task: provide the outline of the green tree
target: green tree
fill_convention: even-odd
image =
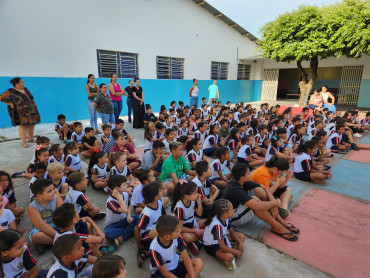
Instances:
[[[340,3],[320,7],[312,6],[300,6],[298,10],[287,12],[281,15],[275,20],[264,25],[260,31],[262,39],[258,41],[258,49],[262,51],[262,55],[266,58],[272,59],[278,62],[291,62],[295,61],[301,77],[299,84],[300,92],[300,106],[305,106],[309,93],[312,89],[317,76],[317,70],[319,63],[319,59],[344,56],[352,58],[360,58],[362,54],[370,55],[370,0],[365,1],[359,0],[345,0]],[[302,66],[302,61],[309,61],[310,67],[307,73]]]

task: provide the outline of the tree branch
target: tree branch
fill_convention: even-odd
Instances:
[[[302,82],[303,80],[306,84],[308,80],[307,81],[307,76],[306,72],[302,66],[301,63],[301,61],[297,61],[297,66],[301,76]]]
[[[315,81],[317,77],[318,61],[318,57],[316,56],[312,58],[311,57],[310,64],[310,80],[311,78],[314,82]]]

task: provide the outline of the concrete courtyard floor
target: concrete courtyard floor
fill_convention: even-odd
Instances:
[[[198,256],[204,260],[205,264],[201,277],[222,277],[226,275],[234,277],[329,277],[335,276],[343,277],[352,275],[354,277],[370,277],[370,272],[365,270],[370,263],[365,250],[356,255],[356,249],[362,244],[366,247],[370,247],[369,236],[369,221],[361,217],[368,217],[370,208],[368,191],[364,192],[366,197],[356,196],[342,188],[340,192],[328,182],[328,187],[315,187],[306,183],[301,183],[293,178],[290,185],[294,195],[291,203],[292,219],[287,218],[302,229],[300,239],[301,245],[295,244],[270,235],[268,226],[261,221],[255,219],[245,227],[240,228],[248,237],[245,243],[243,257],[237,260],[237,270],[231,273],[223,263],[211,257],[202,249]],[[308,240],[315,241],[316,237],[320,237],[320,233],[311,233],[310,229],[316,229],[313,225],[306,225],[297,219],[297,215],[306,221],[313,221],[315,225],[325,225],[330,226],[328,230],[335,233],[337,224],[348,225],[345,221],[329,221],[330,217],[336,217],[329,213],[323,213],[327,206],[317,210],[317,200],[325,200],[326,196],[317,197],[312,205],[316,205],[315,213],[324,215],[317,215],[315,219],[310,218],[310,197],[316,192],[333,191],[341,197],[360,204],[364,214],[359,216],[358,224],[366,234],[358,235],[364,239],[353,245],[353,251],[349,245],[346,250],[340,249],[336,244],[340,244],[340,240],[347,236],[346,234],[341,235],[335,240],[326,257],[319,256],[320,260],[325,260],[325,266],[321,266],[320,263],[305,257],[313,258],[317,256],[316,251],[306,247],[311,244],[303,236],[312,235]],[[29,149],[22,148],[18,137],[17,128],[0,129],[0,135],[8,139],[4,142],[0,142],[0,169],[9,173],[26,169],[32,157],[35,145],[33,143]],[[115,253],[124,257],[127,263],[128,277],[150,277],[148,259],[142,268],[138,269],[136,265],[136,246],[134,240],[130,239],[121,246]],[[29,207],[29,180],[25,178],[18,178],[13,180],[18,201],[17,206]],[[356,260],[358,255],[367,257],[360,262],[365,264],[357,271],[352,271],[351,267],[342,263],[342,258],[337,258],[334,249],[338,247],[339,252],[344,252],[343,256],[354,256],[351,261]],[[42,124],[36,126],[35,135],[44,135],[49,137],[52,143],[61,143],[54,131],[54,124]],[[40,268],[46,269],[55,261],[50,249],[40,257],[32,244],[31,251],[37,261]],[[93,201],[99,207],[104,211],[107,197],[104,193],[96,191],[89,186],[86,193]],[[143,130],[134,130],[131,124],[126,123],[125,129],[135,138],[135,148],[141,150],[144,144]],[[27,239],[32,226],[26,212],[22,217],[20,227],[26,229],[25,239]],[[369,173],[362,171],[362,177],[355,177],[363,189],[368,182]],[[341,264],[343,269],[349,269],[342,275],[332,269],[337,265],[330,266],[333,260]],[[328,234],[320,240],[322,250],[326,248],[325,241],[330,241],[330,235]],[[331,163],[334,167],[342,161],[343,155],[336,156]],[[348,184],[348,175],[344,180],[336,179],[335,184]],[[348,203],[347,210],[355,209],[358,204],[352,205]],[[356,170],[360,172],[362,167],[370,165],[360,163]],[[82,171],[86,172],[87,164],[82,161]],[[356,231],[357,227],[345,227],[351,231]],[[103,226],[104,220],[97,221],[99,227]],[[83,120],[83,125],[88,127],[89,121]],[[310,254],[304,255],[306,249]],[[342,169],[339,164],[338,172]],[[354,240],[353,236],[347,240]],[[298,249],[298,253],[291,250]],[[294,216],[296,210],[298,214]],[[348,247],[351,252],[347,252]]]

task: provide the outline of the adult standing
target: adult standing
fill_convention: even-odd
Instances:
[[[99,86],[99,92],[97,96],[95,98],[93,104],[95,108],[98,112],[103,124],[109,124],[113,125],[115,124],[114,111],[114,106],[112,101],[107,93],[107,87],[105,83],[101,83]]]
[[[0,95],[0,101],[6,103],[7,107],[11,120],[13,126],[19,126],[18,130],[21,141],[24,148],[28,148],[27,138],[28,136],[28,142],[36,143],[33,138],[34,130],[35,125],[41,122],[41,119],[36,105],[33,97],[29,90],[25,87],[22,79],[18,77],[11,79],[10,82],[14,87],[9,89]]]
[[[335,98],[331,93],[327,91],[328,88],[325,84],[321,89],[321,93],[320,93],[323,100],[323,106],[329,109],[330,112],[336,113],[336,108],[334,104],[335,102]],[[331,102],[329,102],[329,97],[331,100]]]
[[[116,123],[118,119],[122,110],[122,95],[123,95],[127,96],[120,84],[117,83],[117,78],[118,80],[117,74],[112,74],[111,77],[111,81],[108,87],[110,95],[110,97],[114,106],[114,113],[115,121]]]
[[[93,102],[95,98],[98,94],[98,87],[95,83],[95,78],[93,74],[89,74],[88,77],[87,83],[85,87],[86,91],[88,95],[87,103],[90,116],[90,126],[95,129],[96,132],[99,133],[97,122],[97,119],[98,113],[95,108],[93,104]]]
[[[213,101],[218,101],[219,97],[219,90],[217,84],[217,80],[214,80],[212,85],[210,85],[208,89],[209,93],[209,100],[207,105],[209,106]]]
[[[128,109],[128,122],[131,123],[132,123],[131,113],[133,104],[133,98],[134,100],[133,93],[132,89],[134,85],[134,82],[131,80],[129,80],[129,86],[127,86],[124,90],[124,92],[127,92],[127,101],[126,101]]]
[[[133,128],[137,128],[136,129],[145,127],[144,126],[143,119],[145,111],[144,106],[144,96],[142,87],[140,85],[140,79],[135,77],[134,81],[135,85],[132,89],[133,93]]]
[[[310,109],[314,110],[318,108],[321,109],[323,104],[323,99],[319,91],[320,90],[316,90],[318,89],[314,90],[314,94],[312,95],[311,95],[308,106]]]
[[[198,81],[197,79],[193,79],[193,85],[190,89],[189,93],[190,99],[190,106],[191,108],[194,104],[197,109],[198,105],[198,96],[199,92]]]

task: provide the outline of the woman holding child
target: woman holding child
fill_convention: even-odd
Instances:
[[[142,87],[140,85],[140,79],[135,77],[134,81],[135,85],[132,89],[133,95],[133,128],[143,128],[144,126],[143,118],[145,113],[144,104],[144,96]]]
[[[19,126],[18,132],[22,142],[22,146],[25,148],[28,148],[27,137],[28,135],[28,142],[34,143],[36,142],[33,138],[35,124],[40,123],[41,119],[36,105],[33,97],[29,90],[25,87],[22,78],[16,77],[9,81],[14,87],[9,89],[0,95],[0,101],[8,105],[7,106],[8,112],[13,126]]]

